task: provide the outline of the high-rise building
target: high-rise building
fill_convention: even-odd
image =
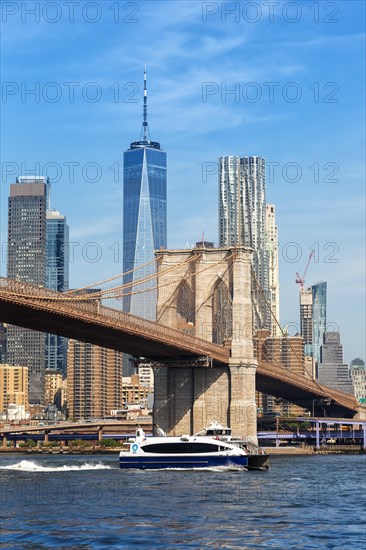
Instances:
[[[87,343],[69,340],[68,353],[67,380],[67,405],[69,417],[77,419],[90,418],[102,418],[110,415],[112,410],[122,409],[122,353]]]
[[[69,230],[65,217],[55,210],[47,211],[46,222],[46,249],[47,253],[46,262],[46,284],[47,288],[60,292],[66,292],[69,288]],[[56,370],[66,376],[67,354],[67,339],[61,336],[50,334],[46,334],[46,369]]]
[[[300,289],[300,328],[301,334],[304,340],[305,351],[305,355],[309,357],[313,355],[312,343],[313,333],[312,326],[313,328],[313,303],[312,292],[311,288],[305,289],[302,286]]]
[[[270,299],[272,313],[279,323],[280,314],[279,299],[279,274],[278,251],[278,227],[276,223],[275,212],[275,205],[266,204],[266,230],[267,246],[269,253],[269,271]],[[280,336],[281,332],[279,326],[272,317],[271,322],[272,332],[271,330],[272,336]]]
[[[323,342],[323,338],[326,330],[326,316],[327,284],[326,282],[320,282],[311,286],[312,294],[312,350],[314,359],[317,364],[320,360],[320,348]]]
[[[7,359],[7,325],[3,323],[0,322],[0,363],[6,363]]]
[[[320,349],[323,342],[323,338],[326,328],[326,314],[327,282],[319,282],[307,288],[300,287],[300,319],[301,335],[303,336],[305,345],[305,355],[313,357],[314,363],[320,363]]]
[[[124,278],[124,284],[133,283],[138,279],[154,275],[156,271],[154,259],[154,250],[167,247],[167,154],[161,150],[159,143],[150,139],[147,117],[147,101],[146,68],[144,74],[144,89],[143,122],[140,140],[131,143],[130,148],[124,153],[123,216],[123,272],[127,273]],[[156,281],[153,277],[150,281],[129,288],[125,293],[129,295],[124,297],[123,304],[124,310],[138,316],[152,320],[156,320],[156,311],[157,291],[153,290],[131,295],[132,292],[155,287]]]
[[[15,183],[10,185],[10,194],[8,206],[8,277],[22,281],[44,286],[46,281],[46,210],[49,194],[49,180],[40,176],[20,176]],[[29,403],[42,403],[44,398],[45,344],[45,334],[16,326],[8,325],[7,340],[8,363],[29,368]]]
[[[366,403],[366,369],[365,364],[363,360],[359,358],[356,358],[351,361],[350,366],[350,371],[354,389],[354,394],[359,403]]]
[[[320,362],[318,363],[317,374],[317,381],[321,384],[350,394],[354,393],[352,381],[348,365],[343,363],[343,347],[340,342],[340,336],[339,332],[324,332],[320,353]]]
[[[332,363],[339,364],[343,364],[343,346],[340,342],[340,332],[326,332],[323,337],[323,343],[320,350],[320,359],[321,363],[331,364]]]
[[[220,246],[234,246],[240,244],[253,248],[252,263],[257,283],[262,290],[262,293],[253,284],[253,321],[255,329],[271,327],[271,314],[263,296],[270,305],[271,299],[269,277],[269,251],[267,246],[266,227],[266,192],[265,159],[257,156],[245,157],[228,156],[219,158],[219,240]]]

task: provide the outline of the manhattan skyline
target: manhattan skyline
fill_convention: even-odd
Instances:
[[[315,248],[317,261],[310,264],[305,287],[324,279],[328,289],[327,322],[339,326],[346,360],[364,356],[364,315],[363,198],[364,132],[362,123],[364,6],[361,2],[338,2],[339,10],[336,16],[321,10],[318,23],[314,13],[303,6],[301,18],[296,23],[287,21],[280,9],[271,23],[262,4],[262,16],[257,23],[226,18],[219,12],[212,15],[203,12],[203,4],[180,2],[178,11],[173,3],[137,3],[136,22],[113,22],[113,13],[103,8],[101,20],[93,23],[77,18],[71,24],[64,13],[61,21],[51,24],[44,19],[37,23],[12,16],[3,27],[3,81],[9,83],[2,104],[2,143],[1,234],[2,250],[1,275],[6,276],[6,208],[9,185],[20,175],[50,176],[52,188],[52,206],[68,217],[71,244],[70,286],[74,288],[122,271],[122,153],[133,138],[138,139],[142,102],[141,70],[146,63],[150,81],[150,119],[154,140],[161,142],[169,156],[168,197],[168,248],[182,248],[199,240],[204,226],[205,238],[218,243],[218,158],[224,155],[264,156],[267,167],[267,202],[276,206],[276,219],[279,229],[279,262],[281,295],[281,323],[299,323],[299,289],[295,282],[296,272],[302,273],[311,250]],[[57,91],[62,90],[59,101],[51,101]],[[99,100],[91,101],[99,89],[103,92]],[[34,97],[25,90],[36,89]],[[301,99],[293,101],[300,89]],[[254,102],[255,92],[262,96]],[[73,89],[74,102],[68,94]],[[121,11],[122,20],[129,14]]]

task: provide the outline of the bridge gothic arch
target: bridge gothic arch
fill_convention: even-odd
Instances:
[[[230,289],[220,276],[213,287],[211,292],[212,298],[212,342],[221,345],[226,341],[232,338],[232,284]]]
[[[191,283],[186,280],[182,280],[179,285],[176,292],[176,312],[178,319],[178,323],[182,323],[182,328],[187,328],[190,324],[193,330],[195,322],[195,292],[193,288]]]

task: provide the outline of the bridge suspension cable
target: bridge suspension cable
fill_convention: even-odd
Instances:
[[[118,291],[135,286],[138,286],[147,282],[155,280],[158,276],[158,273],[154,272],[142,278],[107,289],[92,293],[74,297],[78,300],[77,301],[105,299],[115,298],[119,298],[124,296],[133,295],[131,294],[117,294],[117,290]],[[178,264],[165,269],[160,272],[162,274],[166,274],[180,267],[197,259],[197,255],[196,255]],[[150,287],[144,290],[149,292],[157,287]],[[130,273],[135,270],[130,270],[132,271],[126,273]],[[62,300],[62,297],[59,298]]]
[[[153,258],[153,259],[132,269],[128,271],[108,278],[98,282],[93,283],[89,285],[76,289],[72,289],[65,292],[64,294],[68,294],[73,293],[92,288],[96,286],[100,286],[107,283],[130,274],[131,273],[140,269],[144,268],[148,265],[156,262],[158,258]]]
[[[157,285],[152,287],[118,295],[104,296],[103,295],[103,299],[112,299],[117,297],[119,298],[138,294],[148,292],[169,286],[175,284],[179,281],[183,281],[202,273],[209,269],[237,255],[234,253],[229,256],[220,260],[201,269],[202,270],[195,271],[182,277],[181,276],[162,285],[157,284]],[[194,256],[188,260],[165,270],[161,274],[165,274],[172,271],[178,267],[189,263],[194,260],[197,260],[198,256]],[[120,289],[123,287],[129,287],[133,284],[129,283],[116,288]],[[135,282],[136,285],[140,284],[145,281],[142,279]],[[157,279],[159,274],[154,274],[154,276],[149,278]],[[93,294],[90,296],[95,299]],[[113,289],[114,292],[117,289]],[[62,297],[59,298],[62,300]]]
[[[230,256],[206,267],[186,275],[182,277],[180,276],[162,285],[158,284],[154,286],[126,293],[117,294],[117,291],[140,285],[151,280],[156,280],[159,275],[166,274],[178,268],[197,260],[201,254],[197,254],[180,263],[163,270],[159,273],[152,274],[144,278],[117,286],[110,289],[99,291],[94,293],[70,296],[65,296],[64,293],[59,293],[56,298],[49,290],[47,294],[36,293],[32,294],[11,291],[8,293],[19,298],[29,297],[40,300],[66,302],[80,302],[113,299],[148,292],[174,284],[178,281],[185,280],[205,271],[212,268],[212,265],[216,265],[237,255],[233,252]]]
[[[72,291],[74,294],[70,296],[69,292],[61,293],[56,298],[48,293],[43,295],[37,292],[37,293],[33,295],[16,292],[11,292],[15,296],[20,297],[24,296],[31,297],[38,299],[63,301],[73,302],[96,301],[102,299],[116,298],[117,291],[139,285],[156,279],[158,275],[157,273],[153,273],[138,280],[128,282],[109,289],[99,290],[97,292],[87,293],[78,295],[74,293],[88,288],[92,288],[92,285],[79,289],[75,289]],[[179,264],[172,266],[161,271],[161,274],[165,274],[197,259],[198,255],[196,255],[184,261]],[[157,287],[151,287],[143,291],[149,291],[154,289]],[[123,297],[131,294],[122,294],[117,297]],[[109,279],[111,280],[120,276],[116,276]],[[130,273],[135,270],[132,270],[125,273]],[[145,265],[152,262],[151,261],[144,264]]]

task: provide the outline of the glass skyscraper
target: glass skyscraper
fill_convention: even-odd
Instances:
[[[69,287],[69,230],[65,217],[55,210],[47,211],[46,224],[46,285],[49,289],[61,292],[67,291]],[[66,376],[67,354],[67,339],[61,336],[51,334],[47,334],[46,339],[46,368],[61,371],[64,377]]]
[[[147,115],[146,68],[144,74],[144,104],[142,134],[139,141],[131,143],[130,148],[124,153],[123,204],[123,272],[127,273],[124,277],[124,283],[131,283],[156,273],[156,266],[154,262],[154,250],[167,247],[167,154],[162,151],[158,142],[151,141],[148,128]],[[123,310],[152,321],[156,319],[156,311],[157,291],[139,292],[156,286],[156,279],[152,277],[151,281],[132,286],[125,290],[123,294],[131,294],[124,297],[123,304]],[[139,266],[145,266],[135,271]]]
[[[324,334],[326,330],[326,309],[327,287],[327,282],[320,282],[311,286],[312,294],[312,346],[313,356],[317,364],[320,362],[320,352],[323,341]]]

